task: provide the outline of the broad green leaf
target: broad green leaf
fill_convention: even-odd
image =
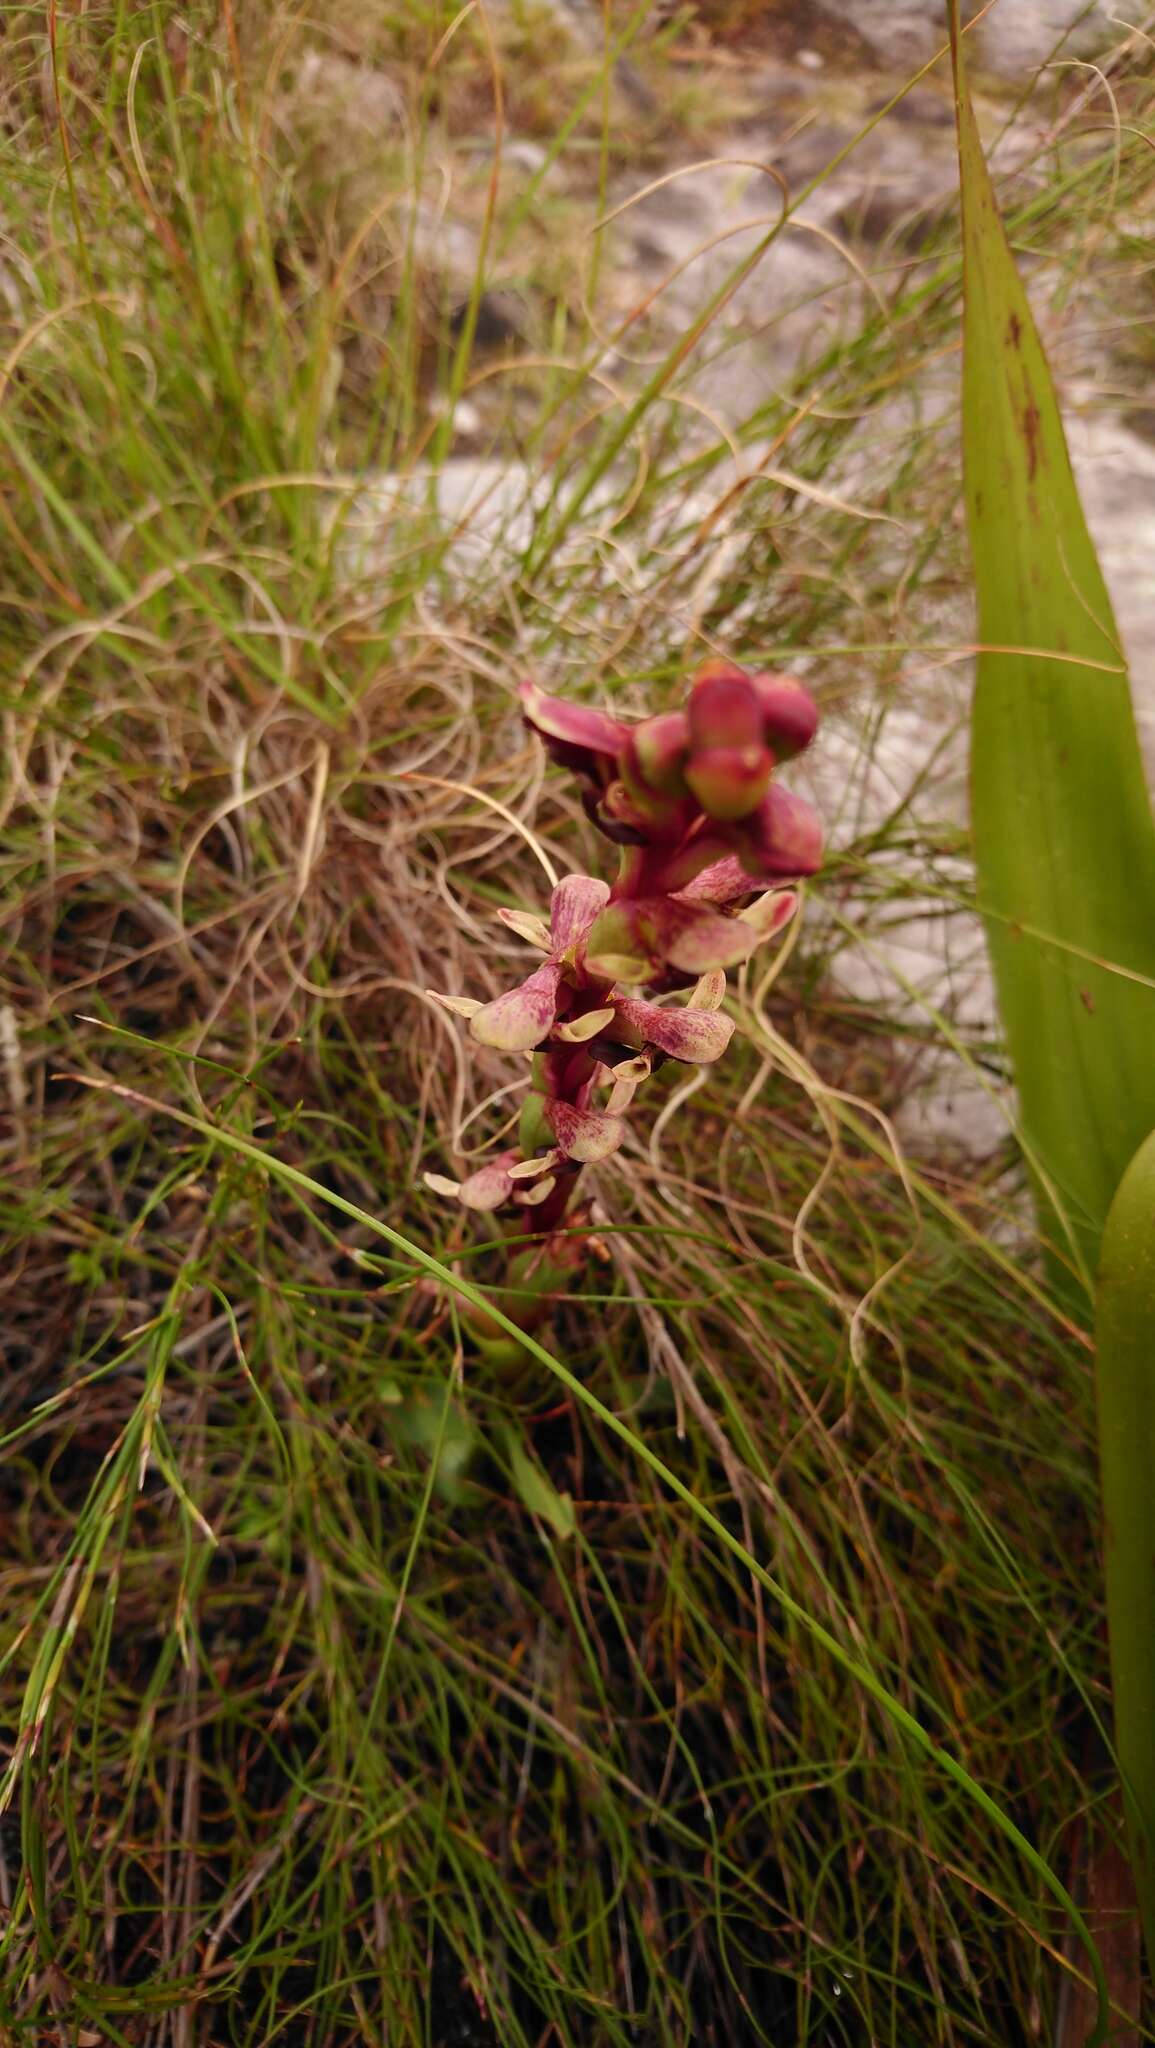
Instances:
[[[513,1482],[520,1499],[528,1510],[549,1525],[561,1540],[573,1537],[577,1526],[572,1496],[557,1490],[535,1459],[530,1456],[513,1430],[507,1432],[507,1448]]]
[[[1109,1212],[1104,1232],[1097,1295],[1097,1388],[1105,1569],[1116,1740],[1131,1842],[1131,1862],[1142,1913],[1149,1964],[1155,1962],[1155,1224],[1155,1132],[1140,1149],[1124,1177]]]
[[[1089,1286],[1104,1220],[1121,1176],[1155,1118],[1155,835],[1118,631],[1078,496],[1051,375],[1001,221],[965,79],[957,0],[950,0],[961,182],[965,288],[963,406],[965,490],[976,587],[980,649],[972,724],[972,817],[978,881],[1003,1022],[1019,1093],[1023,1138],[1035,1172],[1044,1224],[1081,1279]]]
[[[457,1504],[464,1498],[467,1470],[478,1444],[478,1433],[458,1401],[446,1402],[443,1390],[432,1384],[415,1386],[399,1407],[385,1385],[383,1401],[392,1410],[391,1427],[400,1440],[432,1461],[436,1488],[449,1504]]]

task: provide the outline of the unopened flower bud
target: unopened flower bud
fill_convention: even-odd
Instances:
[[[684,770],[690,743],[690,727],[685,711],[675,711],[653,716],[632,729],[630,738],[629,759],[635,774],[652,789],[666,795],[684,797],[686,790]]]
[[[762,714],[758,695],[748,674],[731,664],[714,662],[700,671],[691,688],[688,703],[688,714],[692,752],[696,755],[701,751],[718,748],[742,748],[762,743]]]
[[[694,802],[682,778],[679,793],[665,793],[651,784],[641,773],[631,747],[623,758],[621,777],[606,790],[599,806],[598,821],[603,830],[631,828],[634,835],[633,843],[654,846],[680,842],[695,814]]]
[[[757,807],[768,789],[775,759],[763,741],[761,705],[750,678],[732,665],[714,664],[699,674],[688,699],[691,752],[685,780],[706,815],[725,822],[747,818]]]
[[[744,747],[718,747],[696,754],[687,769],[686,779],[696,799],[708,816],[716,820],[731,821],[746,818],[756,809],[768,790],[774,763],[772,754],[763,746],[755,744]]]
[[[814,737],[819,721],[818,706],[804,686],[791,676],[766,671],[754,675],[751,680],[761,708],[763,737],[779,761],[790,759],[808,747]]]

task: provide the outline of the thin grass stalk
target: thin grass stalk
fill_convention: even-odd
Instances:
[[[487,1316],[553,1374],[563,1387],[668,1488],[710,1536],[743,1566],[789,1617],[876,1703],[917,1754],[947,1776],[1022,1859],[1068,1917],[1086,1956],[1096,1996],[1096,2020],[1086,2048],[1097,2048],[1106,2040],[1110,2013],[1108,1988],[1099,1951],[1082,1913],[1046,1859],[1010,1817],[948,1750],[944,1750],[868,1665],[853,1655],[765,1568],[749,1549],[646,1442],[553,1354],[500,1309],[491,1296],[380,1219],[238,1133],[115,1084],[95,1082],[77,1074],[75,1081],[119,1096],[147,1114],[172,1120],[239,1157],[251,1160],[287,1188],[329,1207],[370,1231],[445,1288],[464,1306]],[[11,1798],[11,1782],[0,1793]]]

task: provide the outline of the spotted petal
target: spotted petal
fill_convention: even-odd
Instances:
[[[726,976],[724,970],[716,969],[701,977],[687,997],[687,1005],[692,1008],[711,1011],[719,1009],[726,993]]]
[[[480,1043],[510,1052],[532,1050],[546,1037],[555,1020],[561,967],[553,960],[546,962],[517,987],[486,1004],[471,1018],[470,1031]]]
[[[514,1185],[507,1166],[499,1161],[483,1167],[467,1178],[460,1188],[458,1198],[464,1206],[480,1212],[490,1212],[495,1210],[512,1196]]]
[[[758,885],[736,854],[729,854],[707,866],[677,891],[679,896],[693,901],[723,905],[730,905],[750,896]]]
[[[565,954],[585,937],[592,923],[609,899],[609,885],[601,879],[575,874],[563,878],[554,889],[551,898],[550,928],[552,949],[555,955]]]
[[[619,999],[615,1005],[617,1019],[625,1026],[634,1043],[650,1045],[680,1061],[692,1064],[707,1064],[719,1058],[728,1045],[734,1030],[734,1022],[717,1011],[697,1008],[668,1008],[641,1000]]]
[[[625,1125],[619,1117],[578,1109],[563,1101],[547,1099],[544,1105],[544,1116],[553,1132],[562,1155],[581,1163],[594,1163],[607,1157],[619,1147],[625,1135]]]

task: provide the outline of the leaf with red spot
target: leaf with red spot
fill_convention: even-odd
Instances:
[[[978,891],[1044,1224],[1089,1286],[1104,1220],[1124,1170],[1155,1122],[1155,833],[1120,636],[1073,474],[1053,379],[1001,219],[965,77],[957,8],[953,20],[964,257],[963,468],[978,609],[978,658],[972,717],[971,799]]]

